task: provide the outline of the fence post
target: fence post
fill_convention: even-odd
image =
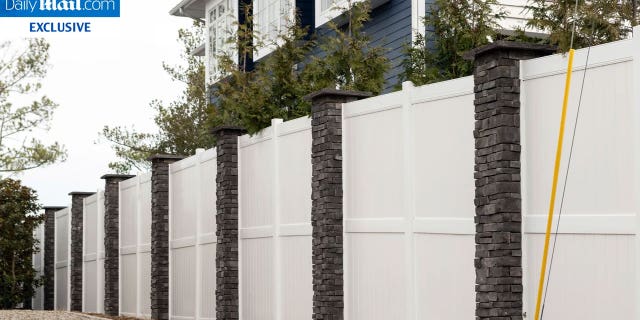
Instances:
[[[633,41],[633,62],[634,70],[633,75],[634,101],[634,112],[633,117],[635,120],[635,135],[634,156],[636,160],[635,165],[635,180],[636,190],[640,190],[640,166],[638,163],[638,159],[640,159],[640,26],[636,26],[633,30],[633,37],[631,41]],[[635,284],[636,288],[636,302],[640,295],[640,196],[636,192],[635,196],[636,214],[636,225],[636,280]],[[635,319],[640,320],[640,303],[636,303],[636,312]]]
[[[185,157],[172,155],[153,155],[147,159],[152,162],[151,191],[151,304],[151,318],[157,320],[169,320],[169,203],[169,164],[183,159]]]
[[[106,315],[115,316],[119,315],[119,182],[135,177],[132,175],[124,175],[108,174],[100,178],[105,180],[104,199],[104,248],[105,252],[104,267],[104,311]]]
[[[66,207],[50,206],[44,208],[45,212],[44,233],[44,243],[41,247],[44,255],[44,264],[43,268],[44,280],[44,298],[44,310],[54,310],[55,306],[54,295],[54,283],[55,263],[54,259],[55,249],[55,213],[60,210],[64,209]]]
[[[324,89],[306,96],[311,102],[312,132],[312,207],[311,211],[312,227],[312,235],[313,309],[313,319],[330,319],[339,320],[344,318],[343,261],[343,229],[342,148],[342,104],[372,96],[367,92],[343,91],[332,89]]]
[[[70,268],[70,311],[82,311],[82,274],[83,270],[82,266],[83,260],[83,199],[94,194],[93,192],[73,192],[69,193],[72,198],[70,217],[71,221]]]
[[[495,319],[499,317],[514,319],[523,319],[522,255],[520,153],[520,61],[551,54],[556,50],[552,46],[502,41],[498,41],[473,50],[465,55],[474,62],[475,117],[476,121],[474,133],[476,150],[475,163],[476,247],[475,258],[476,280],[476,319]]]
[[[216,202],[217,245],[216,252],[216,320],[222,320],[239,319],[239,293],[238,270],[238,137],[246,132],[243,128],[232,126],[219,126],[211,131],[217,137],[216,147],[217,151]]]

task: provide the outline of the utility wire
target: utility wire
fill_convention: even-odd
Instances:
[[[561,195],[561,199],[554,237],[549,267],[541,311],[540,320],[542,320],[547,297],[549,284],[551,279],[552,269],[556,249],[557,239],[559,232],[559,228],[562,215],[566,191],[567,184],[574,146],[576,134],[581,107],[585,82],[592,43],[593,43],[594,25],[592,25],[592,34],[590,39],[586,57],[578,104],[575,119],[575,123],[572,134],[572,138],[569,152],[568,161],[565,173],[565,178],[563,183],[563,187]],[[571,43],[573,44],[573,33],[572,35]],[[575,19],[574,21],[574,28],[575,26]],[[576,6],[576,12],[577,10],[577,4]]]
[[[570,43],[570,48],[573,49],[573,45],[576,28],[576,22],[578,17],[577,13],[578,9],[578,4],[579,0],[576,0],[574,9],[574,13],[572,31]]]

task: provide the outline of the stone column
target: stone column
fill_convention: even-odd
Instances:
[[[217,198],[216,205],[217,240],[216,261],[216,319],[221,320],[239,319],[238,262],[238,137],[246,132],[242,128],[231,126],[222,126],[215,128],[212,133],[217,137],[217,159],[216,194]]]
[[[170,155],[153,155],[147,159],[152,162],[151,193],[151,208],[152,222],[151,229],[151,318],[158,320],[169,320],[169,164],[183,159],[185,157]]]
[[[83,252],[83,199],[94,194],[93,192],[72,192],[68,194],[72,197],[71,214],[71,235],[70,254],[71,258],[70,265],[70,311],[82,311],[82,274]]]
[[[124,175],[106,174],[100,178],[105,180],[104,199],[104,236],[105,258],[104,264],[105,278],[104,306],[105,314],[112,316],[119,316],[119,182],[135,177],[132,175]]]
[[[476,319],[506,319],[515,320],[523,318],[521,224],[520,125],[520,61],[553,53],[555,48],[544,45],[498,41],[467,53],[467,58],[474,60],[475,124],[475,163],[476,247],[475,258],[476,280]]]
[[[55,263],[54,259],[55,251],[55,213],[60,210],[64,209],[66,207],[54,207],[50,206],[48,207],[44,207],[45,213],[44,238],[44,242],[41,246],[44,256],[43,277],[44,275],[44,310],[54,310],[55,306],[54,295],[54,283]]]
[[[343,214],[342,157],[342,104],[371,96],[369,93],[348,91],[341,91],[333,89],[324,89],[306,97],[312,101],[311,113],[312,121],[312,207],[311,212],[312,226],[313,304],[313,319],[324,319],[339,320],[344,319],[343,262]]]

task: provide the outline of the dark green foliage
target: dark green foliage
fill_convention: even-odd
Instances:
[[[219,103],[218,117],[213,119],[220,124],[234,124],[239,125],[253,133],[269,126],[272,118],[280,118],[286,120],[294,119],[309,114],[309,103],[303,98],[310,90],[301,78],[301,74],[297,69],[298,64],[305,58],[312,48],[313,42],[305,39],[307,30],[294,23],[272,44],[264,44],[276,47],[274,51],[262,60],[253,71],[245,71],[239,66],[234,65],[228,56],[220,57],[221,65],[228,76],[219,82],[217,89],[214,93]]]
[[[109,141],[119,160],[109,164],[109,167],[119,173],[126,173],[133,169],[144,170],[149,169],[149,164],[146,160],[151,154],[175,154],[188,156],[194,154],[197,148],[209,148],[214,146],[214,139],[208,131],[207,123],[208,115],[212,108],[207,95],[205,76],[205,69],[203,58],[191,54],[204,40],[203,23],[195,22],[191,29],[180,29],[178,39],[183,45],[184,49],[181,56],[187,64],[180,66],[170,66],[163,63],[163,68],[171,77],[173,81],[177,81],[185,84],[185,89],[180,97],[166,105],[161,101],[157,100],[151,101],[150,106],[155,114],[154,121],[159,129],[159,133],[138,132],[132,128],[104,126],[101,136]]]
[[[576,0],[560,1],[531,0],[531,4],[526,8],[531,11],[533,17],[528,23],[527,27],[541,30],[549,34],[549,43],[558,46],[559,51],[564,52],[570,49],[573,27],[575,21],[575,32],[573,46],[576,49],[588,46],[590,44],[596,45],[626,38],[632,30],[630,26],[638,24],[638,18],[634,18],[634,1],[628,0],[619,1],[615,0],[578,1],[577,14],[574,15]],[[638,3],[635,4],[637,12]]]
[[[391,65],[384,54],[384,48],[371,46],[369,37],[362,30],[365,22],[369,21],[370,9],[369,1],[354,3],[349,0],[347,8],[342,8],[347,19],[346,25],[342,27],[332,20],[327,24],[333,35],[324,37],[319,45],[326,56],[322,57],[313,57],[311,62],[306,67],[304,78],[314,90],[330,87],[345,90],[353,90],[369,92],[380,94],[384,85],[384,75]]]
[[[37,279],[35,271],[32,266],[32,255],[39,250],[37,241],[33,236],[35,228],[44,221],[44,215],[37,215],[40,209],[35,191],[22,185],[20,181],[9,179],[2,179],[0,183],[0,309],[9,309],[16,308],[20,303],[29,299],[34,295],[34,289],[41,284],[41,279]]]
[[[308,38],[308,30],[300,26],[299,19],[294,22],[277,38],[276,43],[265,43],[261,36],[252,31],[247,26],[239,25],[235,48],[239,49],[242,55],[251,55],[257,46],[271,46],[276,48],[266,57],[260,60],[255,69],[250,71],[238,64],[227,54],[221,56],[218,60],[223,72],[226,76],[217,83],[214,92],[217,107],[211,117],[211,125],[230,124],[242,126],[250,133],[254,133],[270,125],[271,119],[280,118],[286,121],[308,115],[310,111],[310,103],[303,97],[314,91],[328,87],[381,93],[384,82],[384,73],[389,67],[389,63],[383,53],[383,49],[370,46],[368,37],[362,33],[363,23],[369,19],[369,7],[367,1],[353,6],[345,14],[348,20],[343,29],[330,21],[329,25],[337,35],[333,37],[325,37],[320,45],[326,56],[321,59],[314,57],[306,61],[317,42]],[[251,15],[245,15],[246,24],[250,25],[253,21]],[[249,41],[249,34],[253,37],[253,41]]]
[[[405,47],[406,58],[403,62],[404,70],[400,75],[401,81],[412,81],[416,86],[470,75],[472,71],[472,62],[465,60],[463,54],[472,49],[489,43],[489,38],[495,39],[497,34],[498,21],[504,17],[504,12],[494,12],[492,7],[497,4],[497,0],[436,0],[427,11],[424,22],[428,30],[425,36],[417,34],[413,45]]]

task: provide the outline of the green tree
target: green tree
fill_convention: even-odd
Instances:
[[[310,111],[310,103],[303,97],[314,91],[328,87],[349,90],[357,90],[381,93],[384,83],[384,73],[390,66],[382,48],[371,46],[368,38],[362,31],[363,25],[369,18],[369,6],[367,1],[356,5],[351,4],[343,14],[348,20],[342,28],[332,21],[329,25],[335,35],[325,36],[319,46],[324,53],[324,57],[309,57],[318,44],[308,33],[308,29],[301,27],[298,19],[291,23],[286,30],[279,35],[274,43],[265,42],[251,27],[252,19],[250,15],[245,15],[245,22],[231,38],[243,56],[252,54],[260,46],[270,46],[276,48],[269,55],[259,61],[254,70],[248,70],[241,65],[235,64],[231,56],[225,54],[217,58],[223,71],[221,78],[213,92],[216,102],[216,112],[212,118],[211,125],[228,124],[240,125],[252,134],[269,126],[272,118],[280,118],[286,121],[307,115]]]
[[[413,44],[405,47],[406,58],[403,62],[404,69],[400,76],[401,82],[409,80],[418,85],[426,84],[471,75],[473,63],[463,58],[463,54],[472,49],[486,44],[497,36],[498,21],[504,17],[504,11],[493,11],[497,4],[497,0],[436,0],[429,9],[424,21],[429,31],[424,35],[417,33]]]
[[[48,145],[33,136],[34,131],[41,130],[45,131],[49,129],[49,125],[53,112],[58,105],[45,95],[39,96],[39,92],[42,86],[41,82],[45,77],[49,68],[49,44],[43,39],[29,39],[22,43],[8,42],[0,44],[0,173],[16,173],[61,161],[67,157],[64,147],[57,143]]]
[[[178,40],[183,46],[181,57],[185,60],[185,65],[173,66],[163,64],[164,69],[174,81],[183,83],[185,88],[181,96],[167,104],[155,99],[149,104],[155,114],[154,121],[160,131],[156,133],[139,132],[131,128],[119,126],[113,127],[105,126],[100,135],[111,143],[118,160],[110,163],[109,167],[119,173],[126,173],[133,169],[142,170],[148,169],[149,165],[146,160],[150,155],[160,153],[178,154],[187,156],[194,154],[197,148],[211,148],[215,142],[207,127],[208,114],[213,110],[206,90],[205,69],[203,58],[191,54],[204,40],[204,28],[202,22],[194,22],[194,26],[190,29],[181,29],[178,33]]]
[[[270,125],[271,118],[280,118],[287,120],[293,119],[309,114],[309,102],[303,98],[312,90],[303,79],[303,71],[298,70],[301,63],[312,50],[314,42],[306,39],[308,29],[301,27],[297,19],[281,34],[277,38],[274,43],[265,43],[262,39],[253,41],[259,45],[270,46],[276,48],[269,55],[261,60],[254,70],[248,71],[238,66],[234,65],[228,56],[220,57],[226,77],[219,82],[217,89],[214,93],[218,102],[220,113],[229,116],[217,120],[221,123],[231,123],[239,125],[246,129],[252,134]],[[246,35],[242,31],[244,27],[240,27],[240,39],[246,39]],[[252,32],[251,36],[255,38],[260,36]],[[251,18],[247,17],[247,21],[251,23]]]
[[[34,288],[40,285],[42,279],[37,279],[35,271],[32,266],[32,255],[38,251],[38,241],[33,237],[34,229],[44,221],[44,215],[37,215],[40,209],[35,191],[22,185],[20,181],[9,179],[1,179],[0,184],[0,309],[11,309],[17,307],[19,303],[30,299],[34,294]]]
[[[619,1],[615,0],[578,1],[577,13],[575,12],[576,0],[562,1],[531,0],[531,4],[526,7],[532,13],[532,18],[527,24],[527,28],[540,30],[549,33],[549,43],[558,46],[559,51],[565,52],[570,49],[571,39],[575,24],[573,47],[578,48],[586,47],[590,44],[596,45],[626,38],[632,30],[632,26],[637,25],[639,21],[635,13],[639,7],[636,1],[630,0]]]
[[[327,25],[333,34],[323,37],[319,44],[320,49],[327,55],[323,56],[314,56],[305,69],[305,79],[315,91],[329,87],[345,90],[354,90],[370,92],[377,94],[382,92],[385,80],[384,75],[391,65],[386,57],[384,48],[372,46],[369,38],[363,31],[364,24],[370,19],[370,1],[366,1],[354,3],[349,0],[346,8],[340,8],[347,19],[346,25],[342,26],[331,20]]]

